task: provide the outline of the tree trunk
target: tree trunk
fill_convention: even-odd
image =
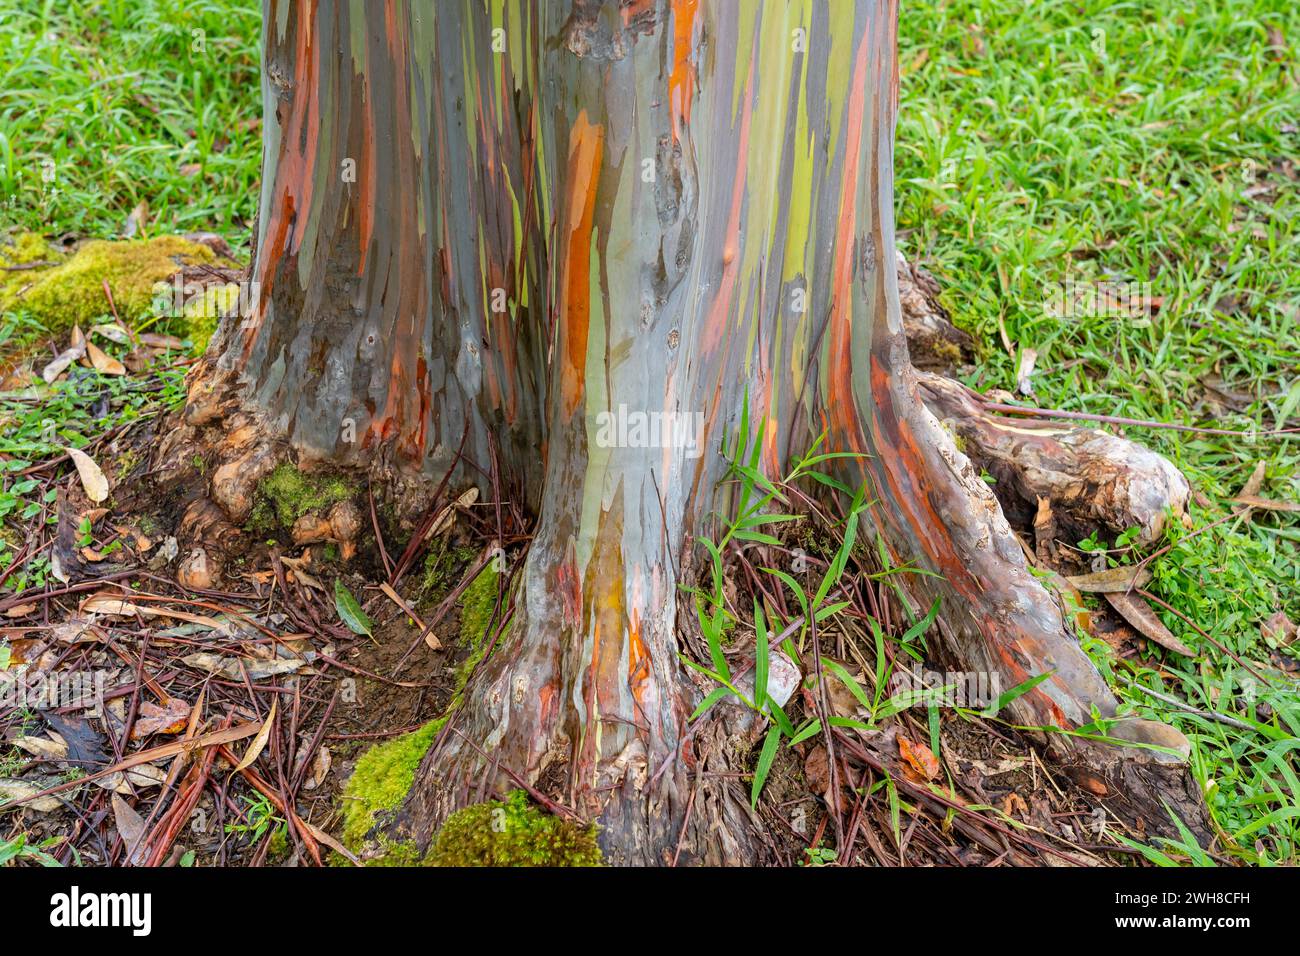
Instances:
[[[277,460],[271,441],[283,439],[301,457],[356,467],[381,462],[393,475],[440,475],[462,454],[455,481],[477,481],[490,460],[515,479],[538,519],[509,626],[422,767],[404,819],[423,842],[450,811],[514,780],[562,779],[571,806],[602,825],[602,842],[612,862],[654,864],[674,857],[729,863],[751,856],[745,813],[701,768],[721,757],[703,732],[687,737],[684,727],[701,694],[679,664],[680,631],[695,624],[678,586],[693,583],[693,539],[727,503],[721,447],[749,402],[749,421],[763,421],[761,467],[774,476],[825,432],[828,450],[861,453],[840,461],[841,476],[877,502],[866,512],[894,560],[935,573],[906,580],[914,613],[941,597],[942,649],[968,669],[996,673],[1007,688],[1049,670],[1054,676],[1011,706],[1017,723],[1072,728],[1115,713],[1115,699],[1068,631],[1057,602],[1032,574],[997,502],[925,402],[909,359],[899,298],[892,201],[892,150],[897,91],[895,0],[755,4],[704,0],[515,0],[372,4],[265,0],[265,167],[251,314],[224,326],[190,397],[190,422],[210,421],[232,380],[243,403],[211,496],[230,517],[247,514],[253,485]],[[1107,773],[1116,758],[1054,738],[1064,758]]]

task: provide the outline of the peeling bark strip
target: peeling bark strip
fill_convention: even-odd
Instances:
[[[304,454],[360,464],[377,453],[412,469],[444,469],[468,428],[467,457],[485,463],[493,436],[540,516],[512,623],[422,769],[405,818],[423,841],[449,812],[509,777],[562,772],[572,804],[603,824],[602,841],[613,862],[661,863],[681,845],[685,859],[744,859],[744,814],[709,776],[691,776],[708,757],[707,730],[684,742],[685,722],[699,695],[678,664],[679,569],[689,573],[692,537],[719,507],[720,440],[736,426],[747,394],[753,422],[767,416],[761,462],[774,475],[825,430],[832,450],[860,452],[841,475],[879,500],[869,514],[895,558],[941,574],[911,580],[918,608],[942,596],[944,649],[968,668],[996,672],[1006,688],[1051,669],[1055,676],[1013,704],[1021,722],[1075,726],[1115,711],[1114,698],[1067,631],[1057,603],[1032,576],[994,497],[921,399],[900,313],[892,202],[892,140],[897,95],[896,0],[606,0],[450,0],[433,4],[265,0],[265,167],[255,272],[264,296],[242,327],[223,328],[220,363],[242,376],[253,405]],[[602,422],[627,411],[701,424],[689,441],[610,438]]]

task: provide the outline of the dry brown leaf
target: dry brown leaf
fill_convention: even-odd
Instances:
[[[1120,592],[1121,593],[1105,593],[1105,598],[1124,619],[1144,636],[1163,647],[1188,657],[1196,657],[1196,653],[1172,634],[1159,618],[1146,601],[1139,596]]]
[[[12,742],[13,745],[37,757],[48,760],[62,760],[68,756],[68,747],[65,741],[31,736],[16,737]]]
[[[122,376],[126,374],[126,368],[121,362],[104,352],[92,343],[86,342],[86,353],[93,367],[99,372],[103,374]]]
[[[49,787],[42,787],[39,783],[15,778],[0,778],[0,808],[8,809],[10,805],[21,805],[41,813],[48,813],[62,808],[64,802],[52,795],[37,796]]]
[[[1033,396],[1033,390],[1031,380],[1039,354],[1035,349],[1022,347],[1020,352],[1017,375],[1017,389],[1023,396]]]
[[[1065,578],[1078,591],[1093,593],[1104,593],[1127,592],[1137,587],[1141,587],[1151,580],[1151,573],[1145,568],[1137,566],[1127,566],[1107,569],[1103,571]]]
[[[109,495],[109,484],[102,471],[90,456],[75,448],[67,447],[66,451],[73,461],[86,494],[92,502],[98,503],[107,499]]]
[[[44,381],[48,384],[53,384],[68,368],[74,362],[84,356],[85,352],[84,342],[79,346],[71,347],[60,354],[44,367],[41,374]]]
[[[1262,487],[1265,476],[1266,468],[1266,463],[1261,460],[1256,465],[1251,475],[1238,493],[1243,496],[1254,496],[1258,494]]]
[[[1234,503],[1264,510],[1293,513],[1300,513],[1300,503],[1280,501],[1259,497],[1255,495],[1248,495],[1242,494],[1230,500]]]
[[[140,344],[149,348],[178,350],[186,347],[181,339],[172,336],[154,333],[141,333],[138,337]]]
[[[144,855],[143,839],[146,832],[145,823],[139,814],[117,793],[113,793],[111,797],[112,808],[116,825],[124,844],[128,863],[133,866],[138,865],[143,861]]]
[[[904,773],[913,779],[923,781],[931,780],[938,776],[940,769],[939,761],[926,745],[912,742],[901,736],[897,738],[900,754],[904,761]]]
[[[309,771],[303,785],[304,790],[314,790],[323,783],[332,766],[332,757],[328,747],[322,745],[315,754]]]
[[[1029,811],[1027,804],[1020,795],[1013,791],[1006,796],[1003,802],[1002,811],[1007,817],[1012,817],[1017,811],[1022,815],[1027,815]]]
[[[1284,612],[1279,610],[1261,624],[1261,634],[1270,645],[1277,646],[1287,646],[1295,640],[1300,629]]]
[[[249,746],[244,756],[232,772],[237,773],[245,769],[255,762],[267,744],[277,710],[278,700],[273,700],[267,719],[263,726]]]
[[[191,706],[183,700],[171,697],[163,707],[147,701],[140,702],[139,714],[131,732],[131,739],[139,739],[155,734],[171,735],[181,733],[187,727],[191,713]]]

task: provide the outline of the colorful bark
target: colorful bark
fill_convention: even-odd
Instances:
[[[896,102],[896,0],[491,2],[457,0],[432,6],[267,2],[267,163],[256,274],[264,284],[261,306],[225,354],[255,387],[255,398],[302,448],[345,458],[380,449],[413,465],[439,469],[468,426],[473,455],[484,456],[491,432],[503,435],[504,466],[521,477],[539,516],[510,632],[474,678],[473,692],[425,763],[412,813],[431,825],[496,781],[493,764],[534,779],[554,765],[566,771],[570,801],[605,825],[605,849],[619,862],[658,862],[679,839],[694,753],[682,730],[698,695],[678,664],[678,572],[720,501],[721,439],[736,429],[747,394],[750,422],[767,416],[762,462],[774,473],[825,430],[834,449],[862,452],[843,476],[869,485],[876,527],[895,556],[944,576],[914,579],[918,605],[943,596],[948,647],[970,667],[996,669],[1013,684],[1053,666],[1059,676],[1017,703],[1017,716],[1034,723],[1081,724],[1091,707],[1114,708],[1104,684],[1068,637],[1057,606],[1029,574],[992,496],[918,397],[899,312],[892,210],[892,140]],[[684,416],[697,434],[610,440],[607,421],[622,414]],[[360,449],[341,448],[336,439],[344,416],[367,422]],[[334,173],[345,156],[358,157],[358,184],[341,185]],[[509,314],[491,312],[492,289],[508,289]]]
[[[257,305],[239,328],[226,330],[222,362],[238,370],[273,424],[305,454],[363,463],[380,451],[401,463],[445,469],[469,426],[468,456],[486,468],[489,432],[496,431],[508,465],[525,478],[537,476],[541,434],[537,426],[544,376],[539,225],[531,144],[534,51],[518,39],[536,34],[534,7],[526,2],[447,1],[427,10],[423,4],[266,0],[264,26],[264,177],[259,217],[259,243],[251,278],[259,285]],[[495,28],[516,39],[492,50]]]

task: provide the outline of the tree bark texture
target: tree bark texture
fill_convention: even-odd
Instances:
[[[539,517],[508,630],[472,680],[467,700],[423,765],[407,814],[422,839],[452,810],[510,779],[560,773],[573,806],[600,824],[612,862],[661,863],[684,844],[688,860],[743,860],[744,810],[707,791],[684,835],[691,786],[701,785],[701,736],[686,740],[684,726],[700,695],[679,664],[679,628],[694,626],[688,597],[693,539],[727,503],[721,447],[749,401],[749,421],[763,421],[761,466],[774,476],[824,432],[828,449],[862,454],[841,462],[842,479],[868,488],[868,520],[896,561],[934,573],[907,578],[915,612],[942,598],[942,649],[968,669],[995,672],[1007,688],[1050,669],[1054,676],[1011,706],[1018,722],[1072,728],[1115,712],[1115,699],[1067,629],[1056,599],[1034,578],[995,498],[935,414],[908,359],[894,243],[892,160],[897,93],[896,0],[450,0],[433,4],[265,0],[265,167],[254,278],[261,286],[252,314],[224,327],[211,353],[268,432],[286,439],[300,457],[441,474],[459,451],[482,466],[494,455]],[[244,487],[272,466],[272,456],[247,456],[231,478]]]

